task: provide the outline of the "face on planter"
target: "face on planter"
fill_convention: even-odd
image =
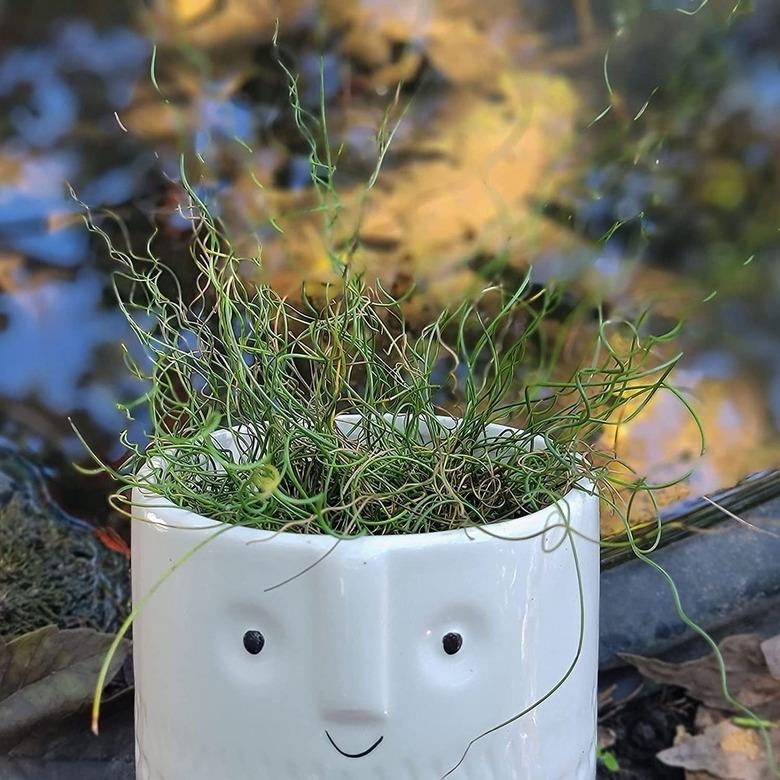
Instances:
[[[461,533],[455,542],[388,543],[380,538],[343,542],[310,570],[294,578],[332,547],[332,540],[320,538],[310,545],[279,538],[255,544],[236,543],[229,531],[198,553],[171,577],[142,613],[137,633],[143,643],[145,630],[155,634],[154,646],[144,646],[137,666],[145,692],[138,706],[143,749],[152,765],[167,760],[152,753],[172,755],[171,744],[202,746],[189,758],[183,748],[176,767],[191,760],[191,777],[212,776],[218,761],[220,778],[440,778],[458,764],[471,740],[532,704],[563,676],[574,654],[580,626],[577,588],[569,549],[544,554],[541,543],[496,542],[478,533],[471,539]],[[593,703],[567,701],[565,692],[521,722],[478,741],[453,777],[526,777],[503,772],[509,761],[527,762],[546,739],[547,723],[581,705],[586,722]],[[180,547],[164,556],[165,562],[191,548],[192,538],[184,542],[165,534],[164,544],[144,545],[151,557],[166,544]],[[468,774],[469,762],[481,767]]]

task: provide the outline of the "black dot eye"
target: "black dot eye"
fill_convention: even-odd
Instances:
[[[264,636],[258,630],[249,630],[244,635],[243,640],[243,644],[247,652],[253,655],[259,654],[263,649],[265,642]]]
[[[446,634],[443,638],[442,643],[444,651],[449,655],[454,655],[460,650],[463,644],[463,637],[458,633],[451,632]]]

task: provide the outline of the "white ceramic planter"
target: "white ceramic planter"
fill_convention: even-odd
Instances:
[[[329,536],[269,533],[234,526],[209,542],[175,571],[142,609],[134,628],[138,780],[436,780],[447,775],[456,780],[593,780],[595,760],[599,545],[573,536],[582,580],[584,623],[571,542],[559,527],[522,540],[560,523],[564,512],[572,528],[593,539],[598,538],[598,500],[582,491],[573,491],[560,506],[488,527],[513,541],[499,540],[478,530],[362,538],[338,543]],[[133,523],[133,592],[139,600],[169,566],[216,529],[214,522],[135,490]],[[581,627],[584,633],[578,662],[566,682],[528,714],[474,742],[458,766],[471,740],[541,700],[565,676],[577,653]],[[280,585],[330,553],[302,576]]]

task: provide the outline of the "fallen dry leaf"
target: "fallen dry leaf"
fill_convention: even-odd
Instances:
[[[672,747],[660,752],[657,759],[670,766],[684,768],[687,780],[769,780],[776,777],[767,758],[763,734],[757,729],[745,727],[744,723],[732,721],[731,714],[737,711],[723,696],[719,670],[713,654],[689,662],[677,664],[626,654],[624,658],[632,664],[645,676],[657,682],[685,688],[692,697],[703,703],[696,713],[694,727],[698,734],[691,735],[679,730]],[[780,636],[763,641],[759,635],[743,634],[725,638],[719,646],[726,668],[729,687],[734,698],[774,725],[780,717],[780,679],[776,677]],[[780,729],[773,725],[767,731],[775,755],[780,754]]]
[[[766,761],[761,736],[757,731],[738,727],[726,719],[714,725],[707,727],[702,734],[688,737],[672,747],[659,753],[658,759],[670,766],[683,768],[691,772],[706,772],[709,776],[726,780],[771,780],[773,776]],[[773,728],[770,732],[774,751],[780,751],[780,732]]]
[[[755,731],[743,728],[736,727],[732,729],[724,729],[725,732],[720,742],[720,748],[727,753],[738,753],[745,756],[751,760],[755,760],[760,755],[760,743]]]
[[[599,725],[597,732],[597,744],[599,749],[604,750],[613,747],[616,742],[616,734],[613,729]]]
[[[702,732],[707,728],[718,723],[724,719],[723,711],[709,708],[703,705],[696,710],[694,724],[694,729],[696,733]]]
[[[745,706],[752,707],[780,699],[780,681],[770,674],[761,645],[762,641],[758,635],[744,634],[726,638],[719,645],[725,663],[729,686],[733,696]],[[676,664],[630,654],[622,654],[623,658],[636,667],[643,675],[656,682],[685,688],[691,696],[709,707],[733,712],[733,708],[723,697],[719,670],[715,658],[710,654],[702,658],[680,664]]]
[[[775,678],[780,680],[780,634],[762,642],[760,647],[763,654],[770,674]]]
[[[53,625],[25,634],[7,643],[0,638],[0,750],[7,751],[28,734],[34,726],[73,714],[91,702],[99,670],[114,636],[89,629],[59,630]],[[130,651],[131,642],[123,641],[113,659],[107,679],[111,680],[121,666]]]

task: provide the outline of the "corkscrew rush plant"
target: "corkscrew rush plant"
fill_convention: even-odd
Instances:
[[[534,366],[531,383],[524,380],[559,294],[553,289],[533,289],[529,277],[513,292],[490,288],[413,333],[405,319],[402,304],[378,283],[373,288],[346,266],[339,286],[324,286],[318,300],[305,293],[296,305],[263,284],[251,290],[238,277],[239,259],[229,254],[213,220],[200,211],[192,257],[200,275],[196,299],[183,303],[177,281],[157,257],[140,257],[112,246],[110,252],[123,268],[118,273],[134,294],[120,304],[152,362],[148,371],[126,351],[128,365],[150,388],[145,398],[154,435],[143,446],[124,439],[130,455],[118,477],[127,488],[143,484],[167,500],[218,521],[268,529],[347,536],[427,532],[496,522],[538,510],[585,478],[596,483],[609,479],[611,453],[594,450],[593,438],[602,428],[634,418],[658,390],[670,389],[667,376],[679,358],[654,360],[654,349],[672,334],[642,334],[643,324],[600,320],[594,330],[593,359],[565,380],[555,379],[555,366]],[[239,457],[218,444],[213,435],[217,429],[243,430],[251,435],[237,437]],[[488,424],[510,420],[521,430],[497,439],[484,439]],[[358,435],[349,435],[335,425],[336,416],[346,413],[359,416]],[[108,238],[104,230],[91,220],[90,227]],[[461,399],[444,406],[450,395]]]
[[[656,511],[655,531],[643,547],[634,538],[631,513],[638,495],[653,493],[687,477],[656,485],[622,461],[605,434],[639,416],[658,393],[672,393],[696,421],[704,448],[704,433],[687,398],[670,380],[682,354],[670,351],[681,324],[656,331],[649,311],[632,320],[607,316],[600,307],[579,306],[561,322],[562,288],[535,285],[531,271],[512,289],[492,285],[422,324],[406,318],[406,296],[398,296],[359,271],[359,223],[338,243],[332,236],[342,213],[335,182],[338,155],[331,152],[323,110],[318,119],[301,108],[295,76],[286,67],[294,118],[310,148],[309,163],[334,278],[330,284],[304,287],[296,299],[281,297],[268,283],[246,284],[247,267],[263,271],[263,256],[238,257],[225,227],[190,184],[182,156],[181,182],[186,204],[181,213],[192,225],[191,259],[196,271],[195,293],[186,298],[178,276],[155,251],[155,233],[139,254],[118,219],[121,245],[109,233],[110,212],[98,217],[83,203],[87,227],[104,240],[117,267],[114,284],[120,307],[142,347],[143,359],[124,349],[127,368],[149,388],[143,397],[123,407],[131,420],[140,403],[146,406],[151,429],[143,443],[121,435],[128,456],[117,470],[94,456],[98,470],[110,473],[121,485],[111,501],[131,517],[130,494],[135,486],[214,521],[214,533],[191,549],[136,604],[116,637],[116,646],[143,605],[175,570],[216,536],[238,525],[276,532],[327,534],[339,540],[365,535],[425,533],[466,527],[499,536],[492,524],[562,503],[573,488],[594,492],[625,522],[625,540],[601,543],[629,547],[668,580],[681,618],[707,641],[719,661],[726,700],[752,720],[761,721],[730,696],[718,647],[685,613],[670,577],[649,557],[661,541],[662,528]],[[387,114],[378,135],[379,163],[367,182],[366,193],[373,186],[393,134]],[[573,331],[583,358],[566,370],[562,351]],[[93,713],[94,730],[111,653],[97,682]],[[550,696],[568,678],[580,654],[584,625],[566,675],[537,704]],[[574,532],[562,510],[560,526],[571,544],[579,581]],[[485,432],[492,423],[511,424],[515,429],[490,438]],[[478,736],[471,743],[525,715],[526,710]],[[344,413],[354,416],[349,431],[336,423]],[[233,432],[230,448],[220,443],[219,431]],[[761,729],[775,771],[765,727]]]

